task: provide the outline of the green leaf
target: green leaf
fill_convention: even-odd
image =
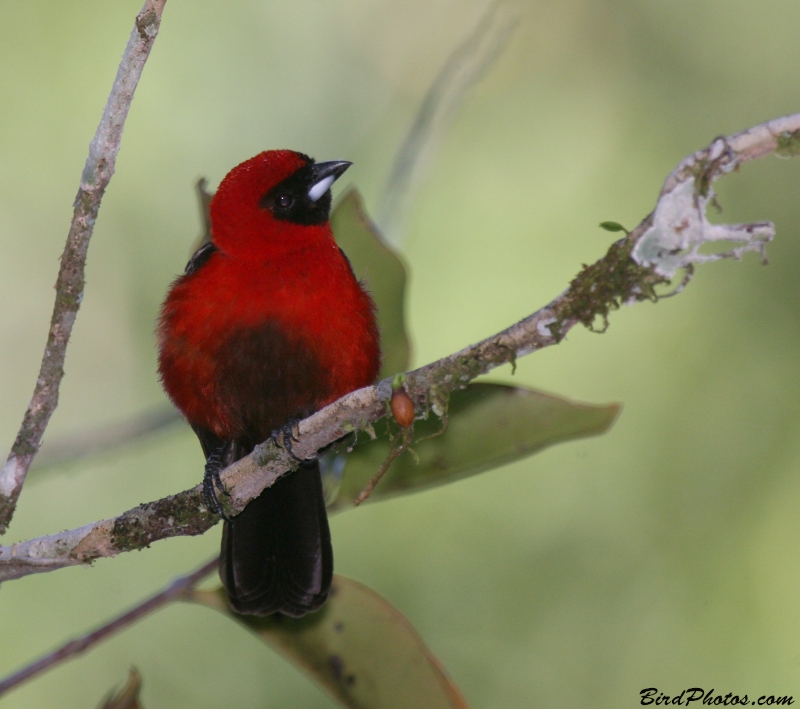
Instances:
[[[194,591],[191,599],[214,609],[243,624],[274,649],[305,672],[344,706],[354,709],[468,709],[465,700],[406,618],[383,598],[362,584],[341,576],[334,576],[330,599],[322,609],[303,618],[239,616],[230,611],[224,591]]]
[[[617,222],[613,221],[605,221],[598,224],[601,228],[607,231],[614,232],[619,232],[621,231],[627,234],[630,232],[626,228]]]
[[[448,425],[444,434],[427,440],[419,440],[442,429],[442,421],[431,414],[427,420],[415,422],[415,437],[419,442],[411,445],[420,463],[407,451],[394,462],[369,499],[376,500],[386,496],[452,482],[528,456],[556,443],[603,433],[613,424],[620,407],[616,404],[598,406],[578,403],[529,389],[491,383],[473,383],[465,389],[452,393],[448,411]],[[360,432],[358,444],[346,457],[337,493],[329,507],[330,511],[349,507],[390,453],[387,431],[388,421],[384,419],[376,425],[377,440],[366,440],[367,436]],[[327,470],[335,469],[328,458]]]
[[[129,676],[127,684],[118,692],[113,690],[104,698],[98,709],[141,709],[141,705],[139,699],[139,695],[142,683],[141,676],[135,668],[131,668],[129,672]]]
[[[406,279],[406,269],[400,257],[385,243],[376,227],[366,214],[360,195],[354,188],[344,194],[333,210],[330,221],[337,242],[349,259],[357,277],[365,283],[376,304],[381,334],[383,364],[380,379],[408,370],[410,358],[410,341],[406,330],[404,310]]]
[[[619,232],[621,231],[627,234],[629,233],[627,229],[623,226],[617,222],[611,221],[604,221],[599,224],[600,228],[610,232]]]

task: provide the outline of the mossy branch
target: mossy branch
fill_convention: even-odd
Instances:
[[[746,161],[772,154],[794,154],[800,141],[800,113],[757,126],[732,137],[717,139],[706,149],[684,160],[665,182],[655,210],[622,239],[612,244],[605,256],[590,266],[585,266],[561,295],[535,313],[497,334],[406,375],[406,388],[418,411],[431,411],[442,416],[450,393],[495,368],[558,342],[579,322],[591,328],[598,319],[605,323],[611,311],[626,303],[657,299],[656,287],[668,284],[676,268],[692,269],[693,265],[713,258],[697,253],[698,244],[722,238],[735,238],[743,245],[726,253],[712,255],[714,259],[740,256],[747,250],[761,251],[774,233],[771,224],[731,225],[709,225],[705,220],[705,206],[713,196],[710,187],[714,180]],[[80,528],[0,548],[0,581],[52,570],[147,547],[154,541],[175,536],[202,534],[220,519],[206,508],[199,485],[190,490],[134,508],[117,517],[90,524]],[[376,385],[353,392],[301,422],[294,454],[307,459],[351,431],[367,428],[385,415],[392,391],[390,378]],[[270,440],[224,471],[221,478],[232,495],[224,501],[233,515],[297,464]]]

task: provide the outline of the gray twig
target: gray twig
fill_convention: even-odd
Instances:
[[[378,470],[359,494],[353,501],[354,506],[359,506],[368,499],[395,459],[408,449],[414,440],[413,433],[413,427],[403,429],[395,438],[390,441],[391,451]]]
[[[396,156],[386,185],[383,191],[376,221],[391,241],[398,242],[411,199],[414,184],[419,182],[419,172],[423,163],[430,162],[436,136],[441,136],[462,100],[501,54],[518,22],[518,12],[507,0],[495,0],[470,34],[449,56],[426,93],[416,115]]]
[[[170,602],[183,596],[218,566],[218,559],[214,558],[190,574],[177,578],[161,591],[141,602],[129,610],[92,631],[72,640],[8,676],[0,681],[0,696],[56,665],[85,652],[95,645],[132,624],[141,618]]]
[[[449,394],[496,367],[561,341],[569,330],[579,323],[591,328],[597,319],[606,322],[610,311],[625,303],[659,299],[655,288],[670,282],[663,272],[665,262],[676,255],[660,245],[671,243],[671,231],[680,236],[688,227],[674,213],[677,204],[690,211],[705,208],[711,182],[743,163],[773,153],[785,156],[800,154],[800,113],[753,127],[728,139],[718,139],[708,148],[689,157],[667,178],[655,210],[622,239],[612,244],[604,257],[581,271],[562,294],[543,308],[498,334],[406,375],[406,388],[417,410],[430,410],[442,417]],[[220,519],[205,507],[200,485],[190,490],[136,507],[115,518],[101,521],[80,528],[0,548],[0,581],[78,564],[145,547],[157,540],[174,536],[202,534]],[[301,458],[311,458],[320,450],[354,430],[365,429],[385,415],[392,391],[390,378],[374,386],[355,391],[299,423],[299,439],[292,451]],[[230,495],[224,502],[229,513],[235,514],[278,478],[298,465],[285,451],[269,441],[257,447],[254,452],[223,471],[221,477]],[[736,235],[760,251],[771,233],[769,224],[736,226]],[[675,199],[687,183],[696,187],[698,199]],[[703,239],[709,236],[696,213],[686,217]],[[644,243],[650,244],[646,260],[633,258]],[[692,245],[685,250],[687,262],[692,263]],[[659,215],[667,204],[669,215]],[[740,246],[733,257],[745,252]]]
[[[89,430],[76,433],[44,443],[32,469],[31,475],[47,467],[53,467],[73,463],[85,457],[97,455],[155,434],[172,427],[183,420],[175,408],[160,407],[149,410],[130,419]]]
[[[12,518],[26,475],[39,448],[51,415],[57,407],[67,345],[83,295],[86,254],[102,198],[115,169],[115,162],[124,125],[136,87],[158,31],[165,0],[147,0],[137,17],[101,120],[90,146],[79,189],[74,204],[74,212],[56,284],[56,298],[47,341],[33,396],[0,477],[0,534],[5,532]]]

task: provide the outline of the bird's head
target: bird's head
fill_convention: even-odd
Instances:
[[[270,247],[289,247],[306,239],[314,239],[329,233],[328,223],[331,205],[331,185],[352,163],[345,161],[333,161],[317,163],[305,154],[287,150],[264,151],[232,169],[222,181],[210,205],[212,239],[217,247],[227,253],[254,254]]]

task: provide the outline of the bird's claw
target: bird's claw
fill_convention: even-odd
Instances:
[[[297,438],[294,434],[294,427],[299,423],[300,419],[291,419],[278,429],[275,429],[271,434],[270,439],[278,446],[283,447],[292,458],[300,464],[307,462],[295,454],[292,448],[292,442],[298,442]]]
[[[208,457],[205,468],[203,482],[203,495],[208,507],[216,512],[224,521],[230,521],[231,519],[224,510],[217,496],[217,489],[225,495],[230,497],[230,493],[225,488],[221,480],[220,474],[223,464],[218,452],[214,451]]]

